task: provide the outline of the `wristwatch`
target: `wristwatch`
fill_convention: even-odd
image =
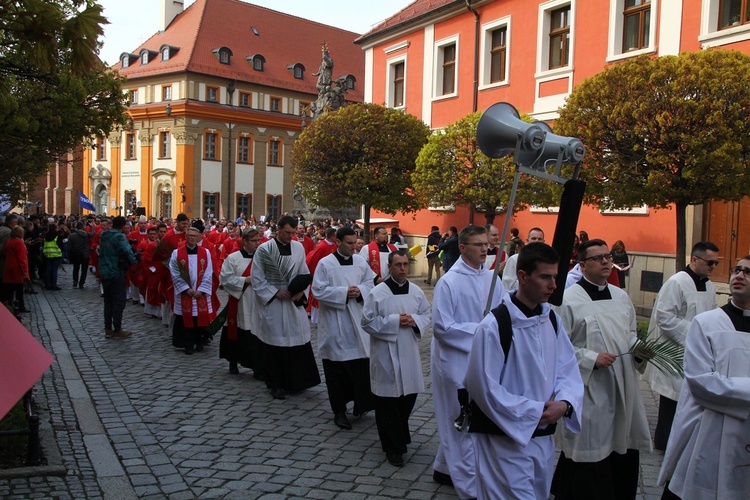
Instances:
[[[573,412],[573,406],[566,400],[562,400],[562,402],[566,403],[567,407],[567,409],[563,416],[566,418],[570,418],[572,416]]]

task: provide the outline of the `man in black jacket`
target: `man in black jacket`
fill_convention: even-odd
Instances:
[[[436,275],[435,282],[436,282],[440,279],[441,271],[441,264],[438,247],[441,241],[441,236],[438,226],[432,226],[430,235],[428,235],[427,242],[426,255],[428,263],[428,277],[424,282],[430,286],[432,282],[433,267]]]

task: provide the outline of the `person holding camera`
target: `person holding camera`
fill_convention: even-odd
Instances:
[[[117,215],[112,222],[112,229],[103,230],[99,239],[99,273],[103,288],[105,333],[106,338],[122,338],[130,336],[131,332],[122,329],[122,318],[126,300],[126,272],[129,267],[137,262],[137,256],[128,242],[123,232],[128,228],[126,218]]]

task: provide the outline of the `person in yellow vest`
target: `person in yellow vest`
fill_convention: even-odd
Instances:
[[[47,233],[44,235],[42,252],[44,257],[44,281],[46,290],[55,291],[62,290],[57,285],[57,277],[60,264],[62,257],[62,247],[63,243],[58,233],[57,225],[53,224],[49,224]]]

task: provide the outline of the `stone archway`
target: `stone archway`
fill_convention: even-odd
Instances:
[[[89,172],[89,177],[93,195],[93,202],[96,207],[96,213],[101,214],[109,214],[109,206],[111,179],[111,173],[109,169],[98,163],[96,166],[91,168]]]

